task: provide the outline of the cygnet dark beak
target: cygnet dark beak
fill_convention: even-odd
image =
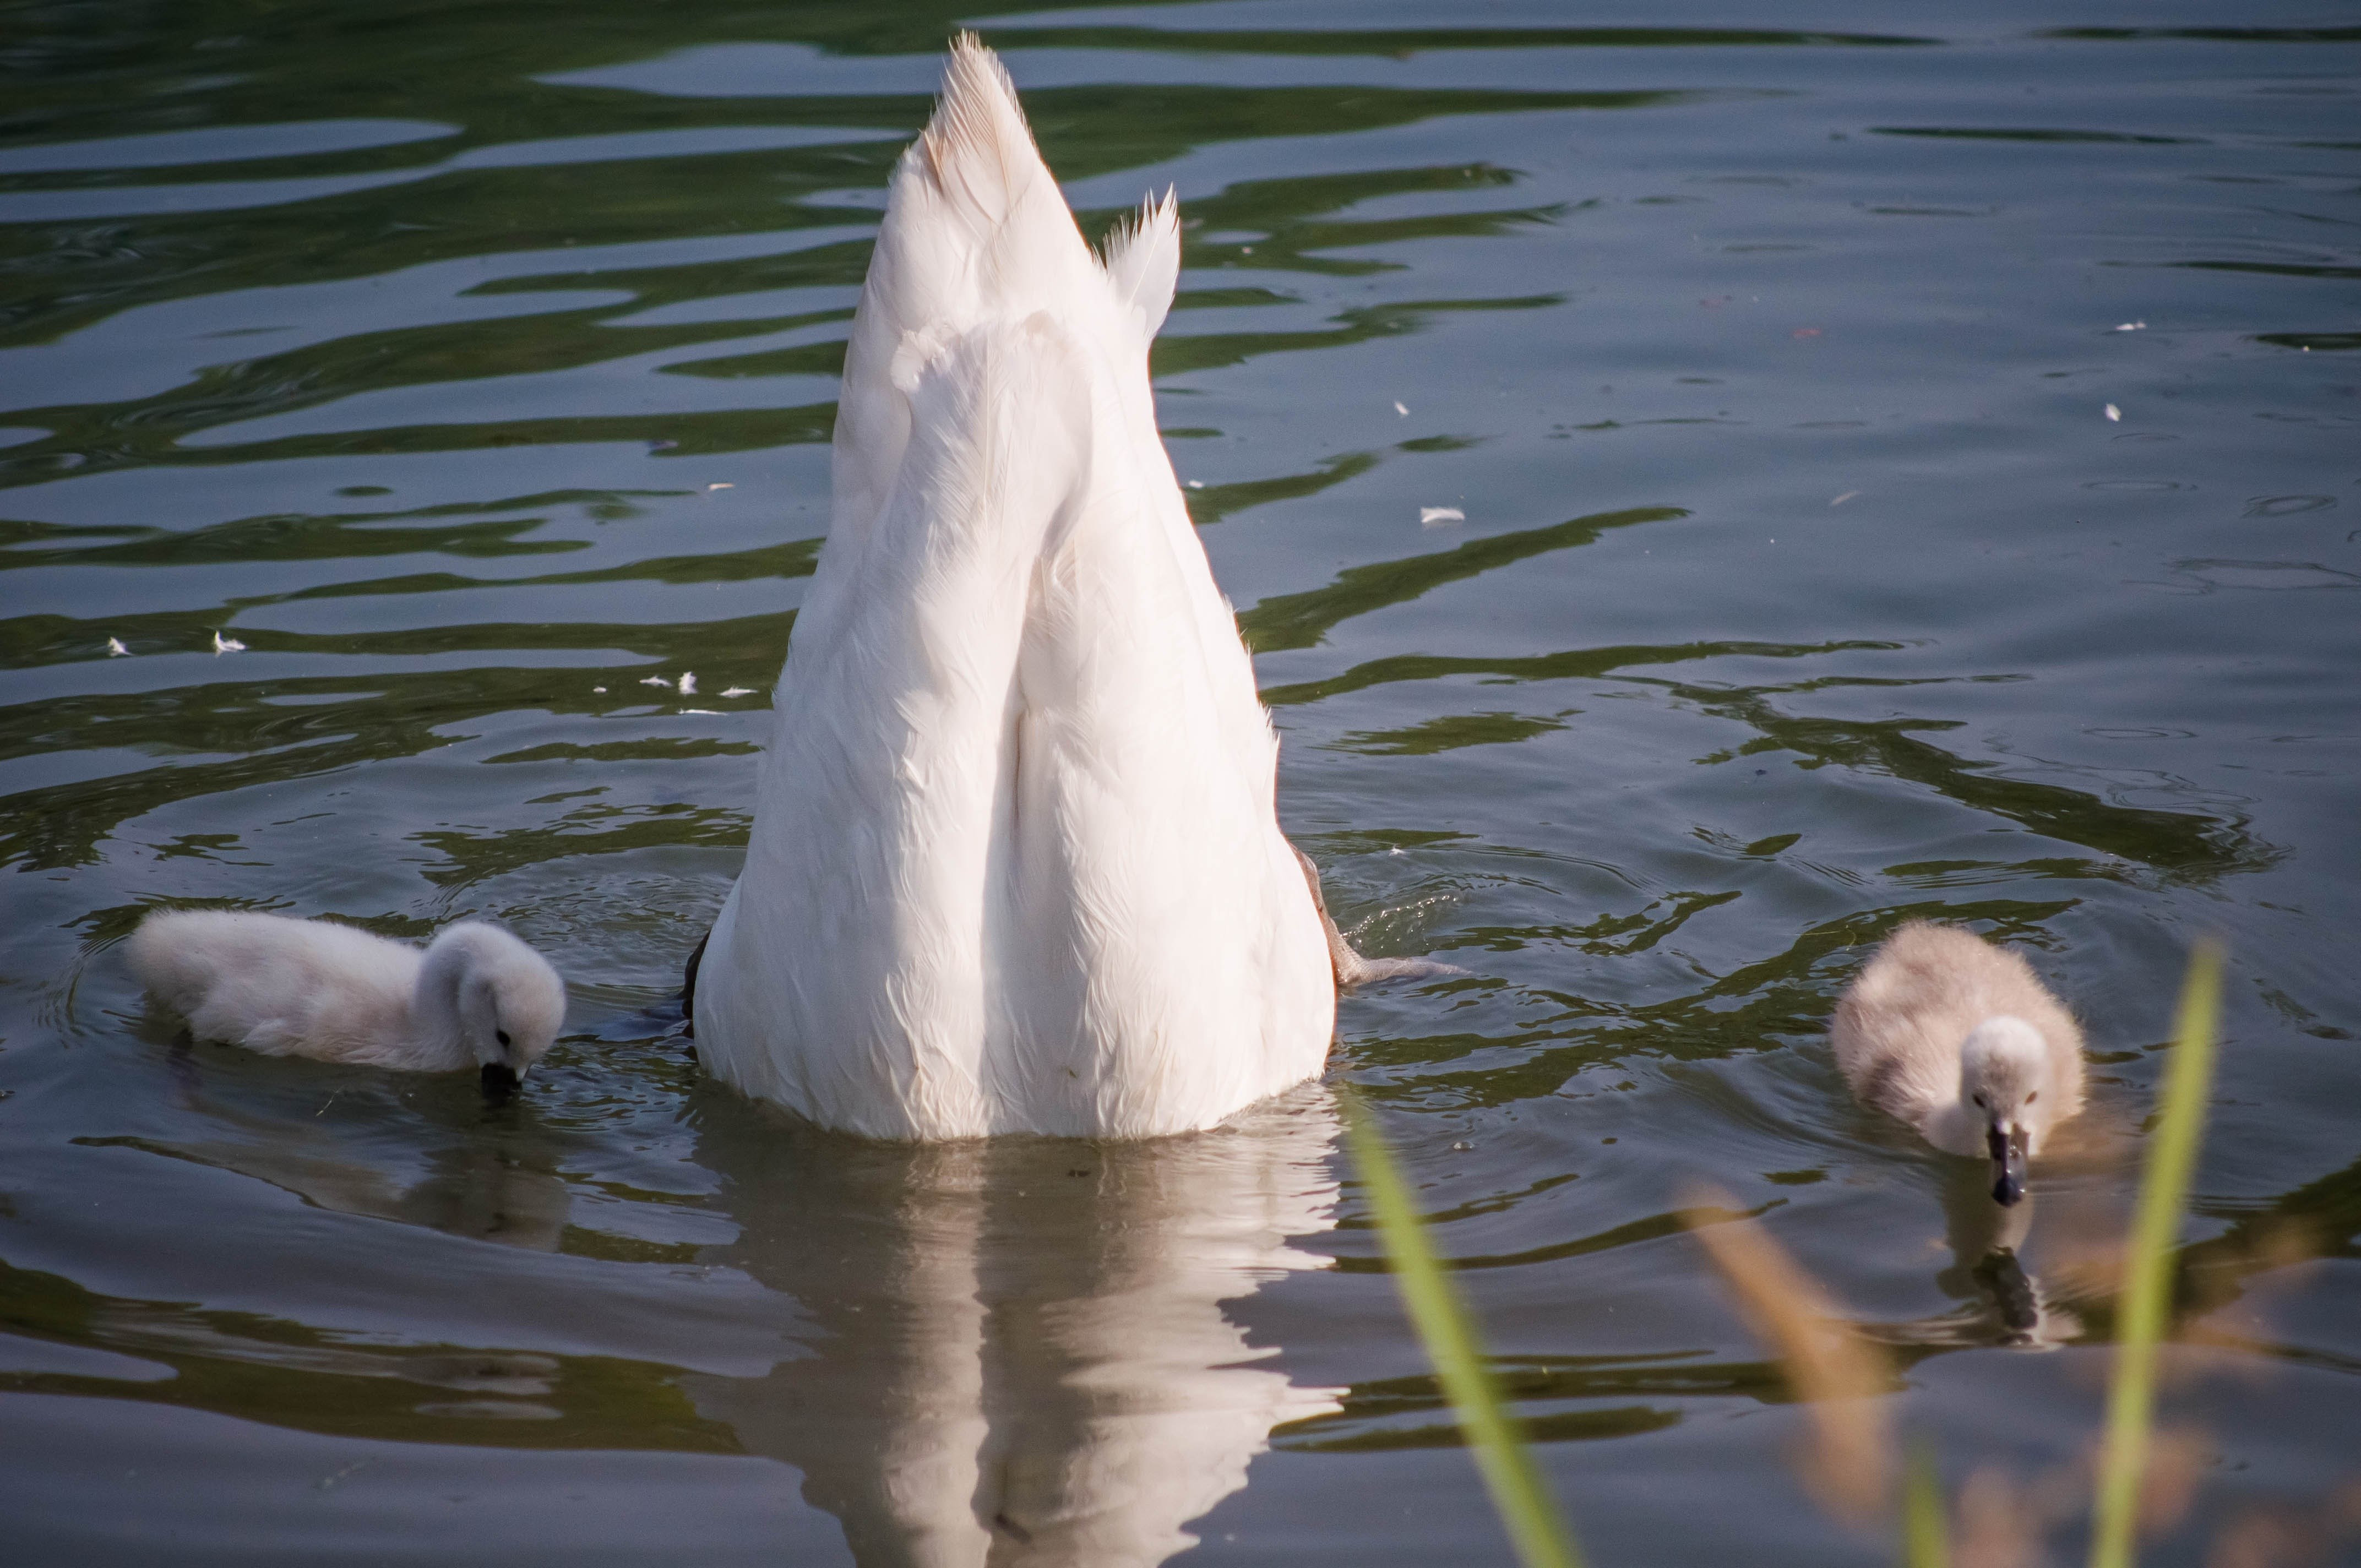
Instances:
[[[489,1097],[496,1099],[503,1098],[516,1091],[521,1080],[515,1070],[502,1063],[485,1063],[481,1069],[480,1080],[483,1091]]]
[[[2024,1197],[2026,1164],[2026,1135],[2020,1127],[2005,1135],[1996,1126],[1988,1130],[1987,1144],[1993,1172],[1993,1199],[2002,1206],[2013,1206]]]

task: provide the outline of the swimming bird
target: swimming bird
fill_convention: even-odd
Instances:
[[[2081,1033],[2072,1017],[2020,956],[1959,928],[1913,921],[1899,927],[1872,957],[1839,1000],[1830,1028],[1837,1061],[1858,1100],[1911,1124],[1937,1149],[1991,1160],[1993,1200],[2009,1206],[2023,1197],[2026,1165],[2057,1125],[2080,1113],[2085,1093]]]
[[[953,42],[938,111],[898,165],[849,339],[834,437],[832,525],[795,623],[744,867],[711,932],[690,995],[701,1062],[720,1080],[820,1124],[879,1138],[935,1141],[1009,1132],[1137,1138],[1203,1128],[1323,1068],[1333,1030],[1336,984],[1321,915],[1275,816],[1276,737],[1158,433],[1147,358],[1173,296],[1180,258],[1177,204],[1152,199],[1093,256],[1036,148],[1005,71],[991,51],[968,35]]]
[[[511,1088],[553,1043],[564,1018],[565,985],[546,959],[516,937],[489,924],[469,921],[445,927],[423,950],[346,926],[245,912],[186,911],[149,913],[126,944],[129,966],[148,991],[187,1020],[193,1037],[238,1045],[266,1054],[432,1072],[478,1069],[487,1089]]]

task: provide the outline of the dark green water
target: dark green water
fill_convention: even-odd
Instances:
[[[1597,1563],[1876,1563],[1887,1548],[1818,1514],[1788,1464],[1804,1420],[1678,1226],[1701,1183],[1763,1220],[1897,1360],[1892,1411],[1957,1485],[1983,1464],[2037,1478],[2081,1455],[2101,1402],[2113,1301],[2076,1255],[2121,1216],[2187,944],[2218,933],[2233,954],[2226,1047],[2185,1259],[2192,1320],[2224,1343],[2167,1394],[2197,1458],[2194,1509],[2155,1560],[2194,1563],[2257,1509],[2310,1525],[2361,1469],[2361,14],[2274,1],[1995,7],[1425,6],[1363,1],[1047,11],[983,23],[1093,231],[1151,187],[1178,186],[1189,264],[1156,361],[1166,433],[1285,736],[1280,810],[1367,948],[1445,955],[1468,975],[1346,1001],[1334,1070],[1377,1100]],[[1399,1312],[1319,1089],[1207,1136],[1144,1146],[871,1147],[794,1129],[701,1082],[658,1008],[738,864],[771,686],[822,532],[834,376],[890,161],[924,117],[952,10],[913,5],[0,5],[0,1516],[12,1563],[1157,1562],[1498,1561],[1506,1549]],[[545,948],[572,984],[572,1031],[517,1103],[488,1110],[471,1086],[175,1047],[126,981],[115,944],[159,900],[335,915],[401,937],[489,914]],[[1847,1105],[1819,1029],[1864,947],[1905,916],[1940,913],[2021,944],[2088,1021],[2099,1082],[2079,1140],[2037,1176],[2023,1286],[1982,1270],[1974,1180]]]

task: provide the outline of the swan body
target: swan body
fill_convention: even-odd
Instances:
[[[2072,1017],[2020,956],[1958,928],[1914,921],[1898,928],[1869,960],[1839,1002],[1830,1030],[1838,1063],[1858,1100],[1910,1124],[1938,1150],[1992,1160],[1995,1201],[2013,1205],[2023,1194],[2026,1161],[2040,1151],[2050,1131],[2082,1109],[2085,1080],[2081,1033]]]
[[[261,1053],[422,1071],[480,1070],[488,1083],[513,1083],[551,1046],[562,1023],[566,1003],[563,983],[550,964],[521,939],[487,923],[463,922],[445,927],[424,950],[343,925],[241,912],[151,912],[126,945],[130,967],[148,990],[187,1020],[193,1037],[240,1045]]]
[[[1335,987],[1321,916],[1274,816],[1276,742],[1232,613],[1215,586],[1156,428],[1146,356],[1179,276],[1179,214],[1169,195],[1093,257],[1036,148],[999,60],[970,37],[954,43],[937,115],[900,161],[850,337],[833,444],[833,518],[780,681],[746,863],[710,935],[692,999],[701,1060],[718,1078],[823,1124],[884,1139],[940,1140],[1014,1132],[1137,1138],[1202,1128],[1322,1069],[1333,1030]]]

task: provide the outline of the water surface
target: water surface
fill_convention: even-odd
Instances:
[[[1167,440],[1284,737],[1279,808],[1366,948],[1441,954],[1467,973],[1346,1000],[1332,1072],[1377,1102],[1596,1561],[1874,1563],[1885,1548],[1819,1515],[1788,1464],[1801,1416],[1680,1231],[1686,1207],[1757,1213],[1897,1360],[1893,1411],[1958,1485],[1982,1465],[2037,1478],[2076,1462],[2096,1417],[2114,1315],[2104,1282],[2072,1265],[2121,1214],[2187,945],[2217,933],[2233,954],[2227,1041],[2185,1262],[2210,1356],[2169,1393],[2201,1485],[2162,1562],[2191,1563],[2257,1509],[2312,1522],[2361,1468],[2361,1007],[2353,986],[2361,729],[2361,29],[2338,7],[1830,5],[1773,24],[1752,8],[1222,3],[980,15],[912,4],[244,7],[198,1],[0,9],[0,1513],[27,1563],[1160,1562],[1498,1560],[1506,1549],[1392,1295],[1322,1085],[1170,1143],[885,1149],[802,1130],[702,1082],[663,1008],[741,856],[772,684],[823,532],[834,378],[892,159],[926,116],[943,38],[972,23],[1006,56],[1051,162],[1092,231],[1170,184],[1188,222],[1181,291],[1154,359]],[[519,1101],[488,1108],[470,1086],[181,1047],[126,981],[117,946],[147,906],[193,902],[337,916],[409,938],[465,915],[506,920],[569,977],[571,1031]],[[1996,1237],[1974,1179],[1847,1105],[1820,1030],[1866,946],[1918,915],[2019,943],[2088,1021],[2099,1082],[2081,1135],[2037,1177],[2020,1278],[1978,1264]]]

